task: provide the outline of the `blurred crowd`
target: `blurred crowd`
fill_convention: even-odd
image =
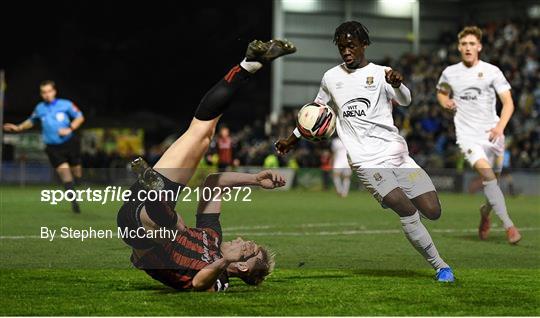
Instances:
[[[508,21],[481,25],[484,35],[481,59],[496,65],[502,70],[512,87],[512,94],[515,106],[515,111],[505,131],[506,141],[505,166],[515,168],[540,168],[540,68],[538,60],[540,56],[540,27],[538,21]],[[455,142],[455,134],[452,114],[442,109],[438,104],[436,98],[436,84],[442,72],[446,66],[460,62],[460,57],[457,48],[457,34],[459,30],[441,33],[437,50],[419,55],[406,54],[397,60],[387,58],[377,63],[390,66],[402,72],[413,95],[413,101],[410,107],[394,107],[394,122],[408,143],[411,156],[422,166],[432,168],[453,168],[462,169],[466,163]],[[287,137],[294,128],[296,110],[289,110],[282,113],[275,123],[268,122],[246,126],[241,130],[230,134],[234,154],[232,164],[243,165],[306,167],[326,167],[329,148],[329,142],[315,144],[302,140],[294,152],[284,158],[276,157],[272,144],[280,137]],[[217,153],[219,147],[215,142],[212,152]],[[499,112],[501,106],[499,100],[497,107]]]

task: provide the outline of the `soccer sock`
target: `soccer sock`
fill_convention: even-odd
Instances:
[[[496,179],[489,181],[483,181],[484,189],[484,193],[488,201],[496,215],[500,218],[503,223],[504,228],[507,229],[514,225],[508,215],[506,206],[504,196],[498,184]]]
[[[342,194],[345,196],[348,195],[349,190],[350,186],[350,178],[347,177],[343,179],[343,190]]]
[[[74,182],[72,181],[68,182],[64,182],[63,185],[66,191],[69,190],[74,190]]]
[[[63,184],[65,191],[66,191],[70,190],[75,191],[74,184],[73,180],[69,182],[64,182]],[[80,213],[80,209],[77,201],[75,200],[73,200],[72,202],[71,200],[72,210],[75,212]]]
[[[256,62],[248,62],[244,61],[239,65],[235,66],[217,83],[208,91],[202,99],[195,113],[195,118],[206,121],[211,120],[221,115],[230,105],[231,101],[238,89],[244,85],[255,71],[257,70]]]
[[[416,211],[413,215],[405,217],[400,217],[401,224],[406,237],[417,250],[428,262],[436,270],[447,267],[449,267],[441,258],[430,235],[424,225],[421,223],[418,211]]]
[[[263,66],[262,63],[255,61],[246,61],[246,59],[244,59],[240,64],[241,67],[251,73],[254,73],[259,70]]]
[[[169,228],[175,228],[178,220],[178,215],[174,210],[168,203],[159,201],[146,200],[145,204],[145,208],[147,213],[151,220],[159,226]]]
[[[337,192],[338,194],[342,194],[343,189],[342,187],[341,180],[340,176],[336,175],[333,176],[333,181]]]

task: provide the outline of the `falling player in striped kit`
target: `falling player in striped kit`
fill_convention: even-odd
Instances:
[[[452,270],[439,254],[429,233],[420,220],[420,215],[432,220],[438,219],[441,214],[441,206],[434,186],[426,172],[409,156],[407,144],[394,124],[392,114],[393,102],[406,107],[411,101],[410,91],[403,83],[403,76],[398,72],[387,67],[368,62],[364,52],[370,43],[367,27],[356,21],[350,21],[342,24],[335,30],[334,41],[344,62],[325,73],[315,102],[333,107],[337,115],[336,129],[339,137],[346,147],[351,166],[367,188],[382,205],[391,209],[398,214],[404,234],[414,247],[436,271],[436,279],[441,282],[454,282],[454,276]],[[280,140],[275,144],[279,154],[287,153],[297,142],[300,135],[297,130],[289,138]]]
[[[437,86],[438,91],[437,96],[439,102],[442,107],[455,113],[454,121],[456,130],[457,143],[466,159],[482,178],[486,203],[480,208],[481,220],[479,228],[479,236],[481,240],[487,239],[490,228],[490,213],[492,209],[502,222],[506,231],[508,242],[514,244],[520,241],[521,236],[508,214],[504,196],[498,184],[498,179],[503,167],[505,135],[504,130],[514,110],[514,106],[510,90],[510,85],[499,68],[479,59],[479,55],[482,49],[482,32],[477,26],[467,26],[458,35],[458,48],[461,54],[461,62],[447,67],[442,73]],[[497,94],[502,102],[502,109],[500,118],[496,112],[496,98]]]
[[[338,136],[332,139],[331,145],[332,157],[333,180],[336,191],[338,195],[344,198],[348,196],[350,185],[350,180],[352,172],[350,168],[347,156],[347,150]]]
[[[131,262],[138,268],[145,271],[148,275],[166,285],[182,291],[194,290],[201,291],[224,291],[228,285],[228,278],[232,276],[241,278],[246,284],[259,285],[272,270],[274,262],[272,253],[251,241],[245,241],[240,238],[232,241],[222,242],[222,231],[220,222],[221,206],[221,198],[227,196],[227,189],[239,186],[258,186],[268,189],[284,186],[285,182],[281,176],[271,171],[265,171],[255,174],[226,172],[219,174],[211,174],[206,179],[202,189],[212,190],[207,200],[203,194],[197,210],[195,227],[189,227],[175,210],[177,197],[162,196],[157,200],[143,200],[140,191],[164,191],[178,193],[190,180],[203,156],[207,152],[220,117],[229,107],[233,98],[255,72],[278,57],[293,53],[297,50],[291,42],[280,40],[273,40],[265,42],[256,40],[250,43],[246,52],[246,57],[240,64],[235,66],[206,93],[199,105],[188,129],[167,150],[151,169],[140,157],[131,163],[138,180],[131,186],[131,196],[124,202],[117,215],[117,225],[123,231],[156,230],[162,228],[175,229],[180,232],[173,240],[143,237],[123,237],[124,242],[132,248]]]

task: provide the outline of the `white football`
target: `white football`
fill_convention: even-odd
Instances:
[[[297,120],[297,127],[303,137],[311,141],[315,142],[327,139],[331,137],[335,130],[336,120],[335,112],[328,105],[321,105],[314,102],[305,105],[299,110]]]

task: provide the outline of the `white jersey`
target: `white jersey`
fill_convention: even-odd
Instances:
[[[381,159],[401,156],[408,151],[407,143],[394,125],[392,114],[392,100],[395,96],[394,88],[385,81],[385,70],[390,68],[370,63],[364,67],[352,70],[346,68],[345,64],[339,65],[327,71],[324,75],[315,102],[328,105],[336,111],[337,117],[337,125],[336,129],[339,137],[347,149],[351,164],[369,165]]]
[[[457,107],[456,113],[454,119],[457,140],[473,140],[486,141],[489,137],[489,130],[497,125],[499,118],[496,112],[496,95],[511,89],[510,85],[499,68],[489,63],[479,61],[475,66],[468,68],[461,62],[447,67],[443,72],[436,88],[440,88],[441,83],[446,83],[451,86],[453,93],[453,99]]]
[[[349,164],[347,154],[347,150],[344,145],[339,138],[334,138],[331,143],[331,148],[333,156],[333,167],[334,169],[338,169],[349,168]]]

